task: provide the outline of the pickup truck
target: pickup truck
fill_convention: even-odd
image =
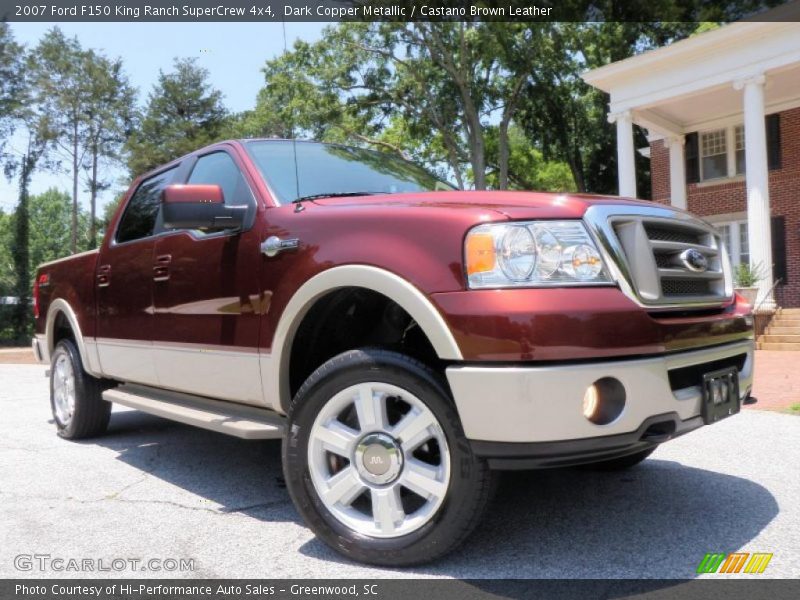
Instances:
[[[36,357],[49,365],[51,405],[58,435],[69,440],[104,433],[113,403],[246,439],[282,438],[283,477],[296,508],[317,536],[344,555],[367,563],[401,566],[433,560],[458,546],[478,523],[490,497],[497,470],[593,465],[601,469],[628,469],[646,458],[659,444],[738,412],[752,389],[754,339],[752,308],[734,293],[728,255],[715,228],[688,213],[652,202],[576,194],[456,190],[417,166],[388,154],[338,145],[282,140],[244,140],[219,143],[174,161],[136,180],[122,201],[99,249],[42,265],[35,278]]]

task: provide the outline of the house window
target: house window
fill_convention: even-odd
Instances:
[[[726,132],[725,128],[720,130],[706,132],[701,134],[701,177],[703,180],[719,178],[727,176],[727,155]]]
[[[750,260],[748,230],[747,223],[742,221],[739,225],[739,263],[744,263],[749,264]]]
[[[732,125],[725,128],[699,133],[700,167],[700,180],[709,180],[726,178],[745,174],[745,133],[743,125]]]
[[[720,223],[716,223],[716,228],[720,233],[724,244],[728,251],[731,264],[735,267],[740,264],[749,264],[750,258],[748,232],[747,222],[743,220]]]
[[[734,131],[735,141],[735,156],[736,174],[745,174],[745,134],[743,124],[735,127]]]

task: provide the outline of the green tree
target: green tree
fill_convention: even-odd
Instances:
[[[586,84],[580,77],[583,72],[683,38],[696,28],[694,23],[659,22],[562,23],[552,24],[528,23],[532,35],[541,41],[537,67],[532,72],[532,78],[523,91],[518,121],[529,139],[543,149],[545,157],[565,161],[569,166],[578,190],[600,193],[617,193],[615,128],[607,121],[607,96]],[[637,162],[639,173],[639,196],[649,196],[649,165],[644,157],[638,157]],[[636,146],[645,146],[647,142],[643,132],[636,127]]]
[[[6,146],[13,133],[24,96],[24,75],[22,65],[23,48],[15,41],[8,25],[0,21],[0,165],[6,164],[9,159],[5,154],[7,150]]]
[[[545,159],[541,150],[534,146],[520,127],[512,123],[509,128],[507,138],[509,162],[508,172],[509,176],[508,188],[513,189],[559,192],[573,192],[577,190],[569,165],[562,161]],[[490,158],[489,171],[487,175],[487,182],[490,188],[499,188],[500,169],[496,168],[494,158],[499,154],[497,130],[496,128],[489,137],[487,143],[487,154]]]
[[[220,139],[226,132],[227,112],[223,105],[221,92],[213,88],[208,81],[208,71],[198,66],[194,59],[175,60],[173,72],[168,73],[160,72],[158,82],[149,95],[146,108],[139,124],[127,141],[128,165],[131,176],[135,177],[153,168]]]
[[[76,252],[78,247],[79,185],[82,171],[86,171],[86,183],[90,196],[91,213],[95,218],[97,194],[109,185],[101,180],[99,168],[102,159],[120,160],[120,151],[130,129],[134,109],[135,93],[123,71],[121,60],[111,60],[96,51],[83,49],[77,38],[67,38],[57,26],[46,33],[36,48],[37,60],[32,71],[33,83],[40,91],[41,106],[56,133],[57,146],[69,165],[68,169],[72,179],[71,251]],[[96,234],[92,228],[89,239],[96,243]]]
[[[68,193],[54,188],[51,188],[41,194],[31,196],[29,200],[30,244],[29,257],[31,272],[40,264],[69,255],[71,250],[71,198]],[[78,216],[78,251],[86,250],[93,246],[90,236],[91,226],[91,215],[81,209]]]
[[[313,44],[298,41],[291,51],[265,64],[265,83],[254,110],[236,119],[242,135],[306,136],[327,141],[343,141],[394,152],[427,164],[431,169],[454,176],[460,188],[470,183],[480,190],[489,185],[502,189],[525,176],[511,172],[510,146],[509,131],[521,106],[523,93],[534,83],[532,73],[538,63],[540,41],[525,24],[497,23],[447,23],[346,23],[326,29],[321,40]]]
[[[14,231],[12,215],[6,213],[0,209],[0,297],[13,295],[15,287],[15,274],[14,263],[12,253],[13,233]],[[0,330],[5,328],[0,323]]]
[[[100,168],[101,161],[116,163],[121,162],[124,144],[131,132],[134,120],[136,95],[136,89],[130,84],[119,59],[112,60],[91,51],[86,54],[86,69],[90,100],[84,111],[85,127],[85,149],[87,156],[85,168],[86,173],[85,180],[90,196],[90,225],[88,235],[89,247],[97,247],[97,197],[100,192],[109,189],[111,182],[101,177]]]
[[[31,284],[29,245],[29,187],[33,172],[45,160],[54,140],[54,131],[47,115],[43,108],[41,91],[34,84],[39,57],[36,52],[27,52],[15,42],[7,26],[0,27],[0,56],[3,71],[13,79],[13,83],[5,82],[2,88],[3,97],[2,102],[3,111],[0,115],[0,126],[6,131],[15,131],[23,149],[15,151],[7,151],[1,156],[6,177],[17,176],[19,193],[17,204],[12,222],[13,232],[9,248],[14,269],[14,295],[18,297],[18,303],[14,308],[12,319],[13,335],[19,342],[25,339],[29,331],[29,304]]]
[[[86,55],[76,37],[67,38],[57,26],[45,33],[34,51],[37,60],[31,62],[33,85],[37,91],[41,109],[46,115],[55,134],[56,145],[67,159],[72,182],[71,249],[73,253],[77,251],[77,235],[79,204],[79,186],[80,168],[84,157],[85,111],[89,96],[89,86]]]

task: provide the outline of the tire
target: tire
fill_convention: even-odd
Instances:
[[[50,398],[52,412],[59,436],[66,439],[75,440],[96,436],[105,432],[109,422],[112,404],[101,399],[102,392],[109,387],[105,381],[90,376],[83,368],[80,355],[73,341],[65,339],[57,343],[52,356],[50,372]]]
[[[655,450],[658,446],[655,446],[646,450],[614,459],[589,464],[585,466],[591,470],[604,471],[617,471],[629,469],[639,464],[649,457]]]
[[[399,353],[377,349],[362,349],[345,352],[324,363],[310,376],[297,393],[289,413],[288,432],[283,441],[283,467],[286,484],[296,508],[314,533],[328,546],[354,560],[375,565],[401,567],[429,562],[446,554],[463,542],[480,521],[491,496],[494,475],[484,460],[475,456],[463,432],[460,421],[443,380],[426,365]],[[337,477],[335,486],[328,485],[332,477]],[[381,409],[373,411],[371,417],[368,405]]]

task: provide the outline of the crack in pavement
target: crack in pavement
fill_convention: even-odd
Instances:
[[[131,499],[109,496],[91,499],[82,499],[71,497],[33,495],[29,494],[22,496],[0,490],[0,495],[14,500],[38,500],[42,501],[73,502],[80,504],[93,504],[105,502],[116,502],[126,504],[148,504],[172,506],[188,510],[205,512],[217,515],[225,515],[235,513],[240,513],[258,508],[268,508],[290,504],[288,499],[268,501],[236,507],[223,507],[218,509],[206,507],[186,505],[175,501],[165,500]]]

